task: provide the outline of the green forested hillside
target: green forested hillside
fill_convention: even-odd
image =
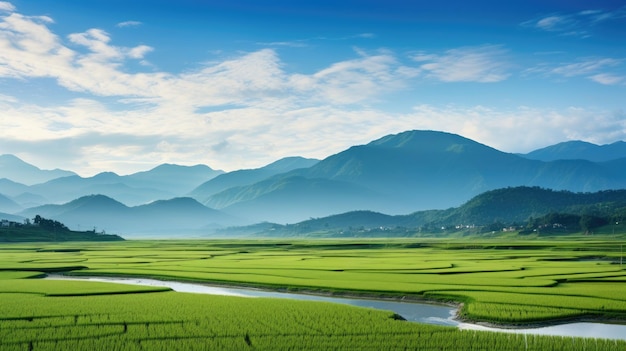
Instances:
[[[261,231],[260,235],[282,236],[314,234],[328,236],[409,236],[458,232],[481,233],[501,231],[505,228],[524,233],[532,233],[540,229],[539,233],[566,233],[579,232],[588,233],[599,227],[613,223],[612,231],[623,226],[623,222],[626,218],[626,190],[610,190],[591,193],[577,193],[524,186],[504,188],[486,192],[473,198],[462,206],[443,210],[421,211],[406,215],[392,216],[370,211],[357,211],[320,218],[316,218],[290,225],[275,225],[269,230]]]

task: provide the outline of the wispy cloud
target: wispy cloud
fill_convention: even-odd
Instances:
[[[585,77],[597,83],[608,85],[613,85],[621,83],[625,74],[622,68],[622,64],[624,60],[611,58],[585,58],[575,62],[556,64],[543,64],[526,70],[524,74],[538,74],[548,76],[555,76],[567,78],[578,77]]]
[[[116,27],[123,28],[130,27],[134,27],[142,25],[142,22],[136,21],[124,21],[126,22],[121,22],[116,25]]]
[[[260,46],[274,47],[279,46],[299,48],[302,47],[309,47],[313,43],[317,41],[343,41],[355,39],[372,39],[377,36],[373,33],[358,33],[360,34],[349,35],[341,37],[317,37],[284,41],[262,42],[255,43]]]
[[[306,40],[295,40],[293,41],[286,41],[264,42],[259,42],[256,44],[260,46],[271,47],[281,47],[279,46],[288,47],[292,47],[297,48],[308,47],[309,45]]]
[[[401,65],[391,53],[383,51],[371,56],[357,50],[363,57],[336,63],[311,75],[295,74],[290,77],[289,82],[294,90],[307,95],[307,99],[313,99],[318,102],[328,102],[334,104],[350,104],[369,100],[384,93],[399,89],[404,86],[406,79],[411,78],[410,68]]]
[[[599,73],[601,74],[596,74],[589,77],[589,79],[590,79],[598,83],[605,85],[614,85],[619,84],[626,81],[626,76],[620,76],[611,74],[603,73]]]
[[[581,62],[571,63],[559,66],[552,69],[549,73],[561,75],[567,77],[586,75],[609,67],[613,67],[620,64],[621,60],[614,59],[610,58],[600,58],[596,59],[587,59]]]
[[[521,23],[523,27],[531,28],[543,31],[557,33],[561,35],[574,36],[584,38],[591,36],[591,32],[593,27],[602,23],[614,20],[622,19],[626,17],[626,7],[622,7],[613,11],[597,10],[588,10],[572,13],[559,13],[541,16]]]
[[[16,10],[15,6],[12,4],[8,2],[2,1],[0,1],[0,12],[12,12]]]
[[[416,61],[422,63],[420,67],[423,71],[427,72],[428,77],[445,82],[478,82],[483,83],[498,82],[507,79],[509,75],[507,71],[509,67],[507,57],[507,51],[500,46],[488,45],[483,46],[458,48],[449,50],[441,54],[419,53],[412,58]]]
[[[442,130],[459,134],[504,151],[513,152],[528,152],[536,149],[567,140],[582,140],[599,144],[604,144],[626,139],[626,113],[622,109],[617,111],[572,107],[561,109],[535,108],[523,106],[512,109],[497,109],[486,106],[444,106],[420,105],[415,107],[411,117],[414,121],[415,128],[424,129]]]

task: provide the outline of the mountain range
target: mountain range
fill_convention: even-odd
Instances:
[[[122,234],[157,236],[165,234],[174,234],[178,236],[187,236],[194,235],[227,225],[242,223],[238,219],[207,207],[190,198],[176,198],[168,200],[160,200],[144,205],[130,207],[104,195],[88,195],[61,205],[45,205],[32,208],[23,211],[17,214],[25,218],[32,218],[38,215],[47,218],[54,218],[69,227],[78,230],[91,230]]]
[[[612,190],[589,193],[575,193],[567,191],[557,191],[535,187],[526,187],[522,186],[498,189],[482,193],[458,207],[441,210],[419,211],[404,215],[391,215],[370,211],[354,211],[318,218],[314,218],[293,224],[284,225],[272,223],[268,223],[224,229],[220,231],[223,236],[235,236],[240,235],[262,237],[306,236],[317,237],[392,236],[413,236],[417,233],[423,232],[427,234],[450,232],[483,232],[500,231],[504,228],[514,226],[519,229],[536,219],[549,216],[560,218],[555,214],[566,214],[570,216],[585,216],[617,219],[613,223],[618,224],[626,218],[626,190]]]
[[[178,226],[186,231],[207,232],[212,228],[261,222],[294,223],[308,219],[355,211],[384,213],[390,215],[403,215],[420,211],[457,207],[478,195],[495,189],[524,186],[576,192],[589,192],[626,188],[626,151],[622,142],[602,146],[581,142],[562,143],[523,155],[503,152],[458,135],[443,132],[414,130],[383,137],[367,144],[354,146],[321,160],[292,157],[279,160],[264,167],[225,173],[203,165],[193,166],[161,165],[148,171],[122,176],[107,172],[86,179],[68,171],[43,171],[34,166],[26,167],[15,156],[3,155],[0,159],[0,212],[24,216],[37,214],[65,222],[69,226],[96,227],[121,233],[146,233],[152,230],[175,233]],[[39,178],[46,180],[32,185],[18,170],[25,170],[31,180]],[[152,216],[164,217],[153,220],[157,225],[146,226]],[[61,176],[49,180],[51,172],[63,172]]]
[[[537,186],[558,190],[584,192],[626,188],[626,157],[603,162],[594,162],[586,160],[559,160],[547,162],[529,159],[522,156],[503,152],[454,134],[430,131],[409,131],[400,134],[387,136],[365,145],[355,146],[318,162],[313,166],[279,174],[255,183],[234,187],[198,200],[208,206],[247,218],[285,223],[293,223],[307,218],[324,216],[356,210],[368,210],[392,214],[406,214],[417,210],[440,209],[458,206],[472,197],[489,190],[512,186]]]

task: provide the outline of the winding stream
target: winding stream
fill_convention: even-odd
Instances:
[[[200,284],[139,278],[93,277],[77,277],[58,275],[49,275],[44,279],[65,280],[80,280],[160,287],[168,287],[175,291],[181,292],[246,297],[251,298],[262,297],[331,302],[378,309],[392,311],[409,321],[422,323],[453,326],[466,330],[479,330],[516,333],[576,337],[587,337],[626,340],[626,325],[584,322],[570,323],[533,328],[513,329],[497,328],[461,322],[455,319],[456,308],[448,306],[434,304],[396,301],[366,299],[329,297],[316,295],[275,292],[249,288],[227,288]]]

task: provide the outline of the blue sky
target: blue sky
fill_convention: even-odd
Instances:
[[[0,153],[13,154],[42,168],[64,168],[88,177],[104,170],[125,174],[148,169],[162,163],[201,164],[224,170],[259,167],[282,157],[295,155],[322,158],[391,133],[414,129],[430,129],[456,133],[507,152],[525,152],[566,140],[581,140],[604,144],[626,139],[626,4],[622,1],[363,1],[227,1],[16,0],[0,2]]]

